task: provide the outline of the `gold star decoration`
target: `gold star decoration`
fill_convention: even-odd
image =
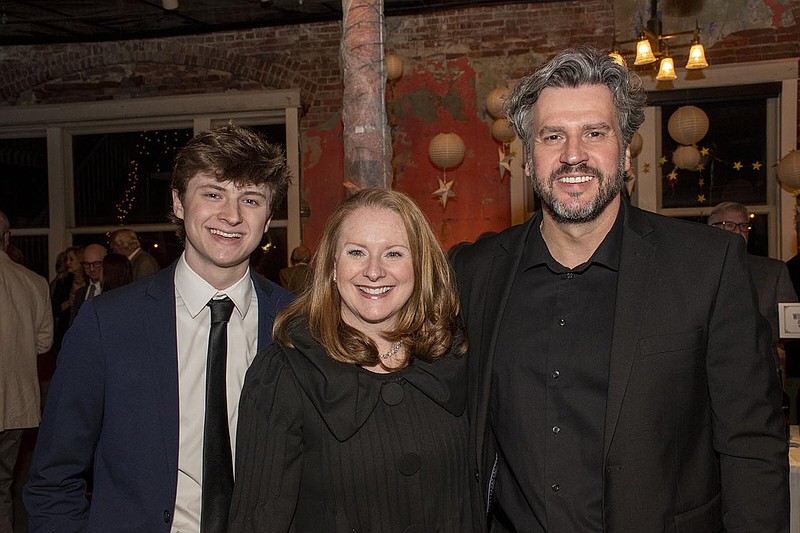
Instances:
[[[699,171],[703,171],[705,169],[705,165],[703,163],[699,163],[697,166],[696,170]]]
[[[667,176],[669,182],[672,183],[676,182],[678,179],[677,171],[674,168]]]
[[[432,196],[438,196],[439,200],[442,205],[443,209],[447,207],[446,206],[448,199],[455,196],[455,193],[451,190],[454,184],[454,180],[446,181],[442,179],[438,179],[439,189],[432,193]]]
[[[662,156],[659,160],[659,164],[663,166],[663,165],[667,163],[667,158],[666,156]]]
[[[733,169],[737,171],[740,171],[743,167],[742,163],[738,161],[735,161],[733,165]]]
[[[757,161],[753,163],[752,164],[752,169],[756,171],[758,171],[761,169],[762,165],[762,163],[758,161]]]
[[[703,187],[705,184],[705,182],[703,178],[700,178],[698,181],[698,185],[699,187]]]
[[[510,164],[513,158],[513,154],[506,154],[502,148],[498,148],[499,162],[499,166],[500,178],[502,179],[506,171],[510,173],[512,169]]]
[[[700,150],[700,152],[701,156],[705,156],[709,155],[710,149],[707,147],[702,147]]]
[[[643,173],[645,174],[649,174],[651,167],[650,163],[645,163],[643,166]]]
[[[705,203],[706,199],[705,195],[703,194],[699,194],[697,197],[698,204],[699,203]]]

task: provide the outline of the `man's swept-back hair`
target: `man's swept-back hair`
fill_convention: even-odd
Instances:
[[[456,352],[462,355],[466,348],[462,335],[456,333],[460,330],[458,315],[459,303],[453,274],[442,249],[425,216],[413,200],[404,194],[390,189],[372,188],[363,190],[342,202],[328,220],[312,263],[313,275],[311,287],[277,317],[274,328],[274,338],[289,346],[293,346],[289,333],[296,324],[307,321],[311,335],[324,346],[331,357],[342,362],[368,366],[382,364],[375,343],[364,333],[345,323],[341,313],[341,298],[334,280],[335,263],[343,224],[350,215],[362,208],[388,209],[398,214],[403,221],[408,237],[414,276],[414,288],[408,301],[399,313],[395,330],[383,332],[384,339],[394,342],[402,339],[409,356],[429,362],[447,353],[455,342]]]
[[[563,51],[530,75],[522,79],[512,92],[505,104],[505,113],[515,132],[526,149],[530,149],[530,142],[532,134],[531,113],[543,90],[547,88],[576,88],[587,85],[605,85],[611,92],[617,115],[619,127],[625,147],[629,145],[633,135],[644,121],[644,112],[646,105],[646,93],[638,76],[613,61],[607,53],[587,46],[577,46]]]
[[[210,129],[198,134],[181,149],[176,156],[173,170],[171,187],[178,193],[179,198],[183,201],[190,180],[199,174],[211,175],[221,182],[231,182],[238,187],[253,185],[267,185],[272,194],[270,209],[270,214],[274,213],[286,194],[291,178],[284,152],[279,145],[271,143],[252,129],[231,123],[223,126]],[[183,221],[171,215],[171,220],[178,225],[178,234],[183,238]]]

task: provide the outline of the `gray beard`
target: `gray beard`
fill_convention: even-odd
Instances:
[[[621,158],[612,180],[608,182],[605,175],[597,169],[584,164],[573,166],[565,165],[550,174],[550,187],[544,185],[532,174],[532,183],[534,191],[541,201],[545,210],[546,209],[556,223],[577,224],[590,222],[596,219],[613,200],[617,197],[624,187],[626,174],[624,167],[624,158]],[[576,172],[592,174],[598,179],[598,194],[590,203],[580,206],[573,206],[558,201],[553,193],[552,184],[560,176],[569,172]]]

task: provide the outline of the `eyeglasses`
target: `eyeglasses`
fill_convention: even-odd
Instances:
[[[719,227],[727,231],[732,232],[736,231],[737,229],[742,232],[749,232],[753,227],[748,223],[738,223],[731,221],[721,221],[710,224],[713,226]]]
[[[98,261],[90,262],[83,261],[81,264],[83,268],[92,270],[101,268],[103,264],[103,261]]]

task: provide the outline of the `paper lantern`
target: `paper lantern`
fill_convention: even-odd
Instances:
[[[687,170],[696,170],[701,159],[701,155],[698,149],[693,146],[679,146],[673,154],[672,160],[676,167]]]
[[[505,143],[512,142],[516,135],[511,126],[509,121],[503,117],[494,121],[491,128],[492,137],[499,141]]]
[[[641,152],[643,145],[643,139],[641,135],[636,131],[632,137],[629,147],[631,157],[634,158],[638,156]]]
[[[510,93],[509,89],[505,88],[496,88],[489,93],[486,100],[486,107],[487,111],[491,117],[497,119],[503,116],[503,108]]]
[[[389,81],[393,81],[398,79],[402,76],[404,64],[402,58],[394,54],[386,54],[385,57],[386,74]]]
[[[793,150],[783,157],[779,162],[777,168],[777,178],[783,186],[795,192],[800,191],[800,150]]]
[[[448,169],[457,166],[462,162],[465,152],[465,146],[463,141],[460,136],[454,133],[439,133],[430,142],[428,151],[430,160],[438,167],[444,169]]]
[[[689,105],[678,108],[669,119],[668,124],[668,131],[673,140],[682,145],[691,145],[700,141],[707,134],[709,127],[709,121],[708,117],[704,111],[698,107]]]

